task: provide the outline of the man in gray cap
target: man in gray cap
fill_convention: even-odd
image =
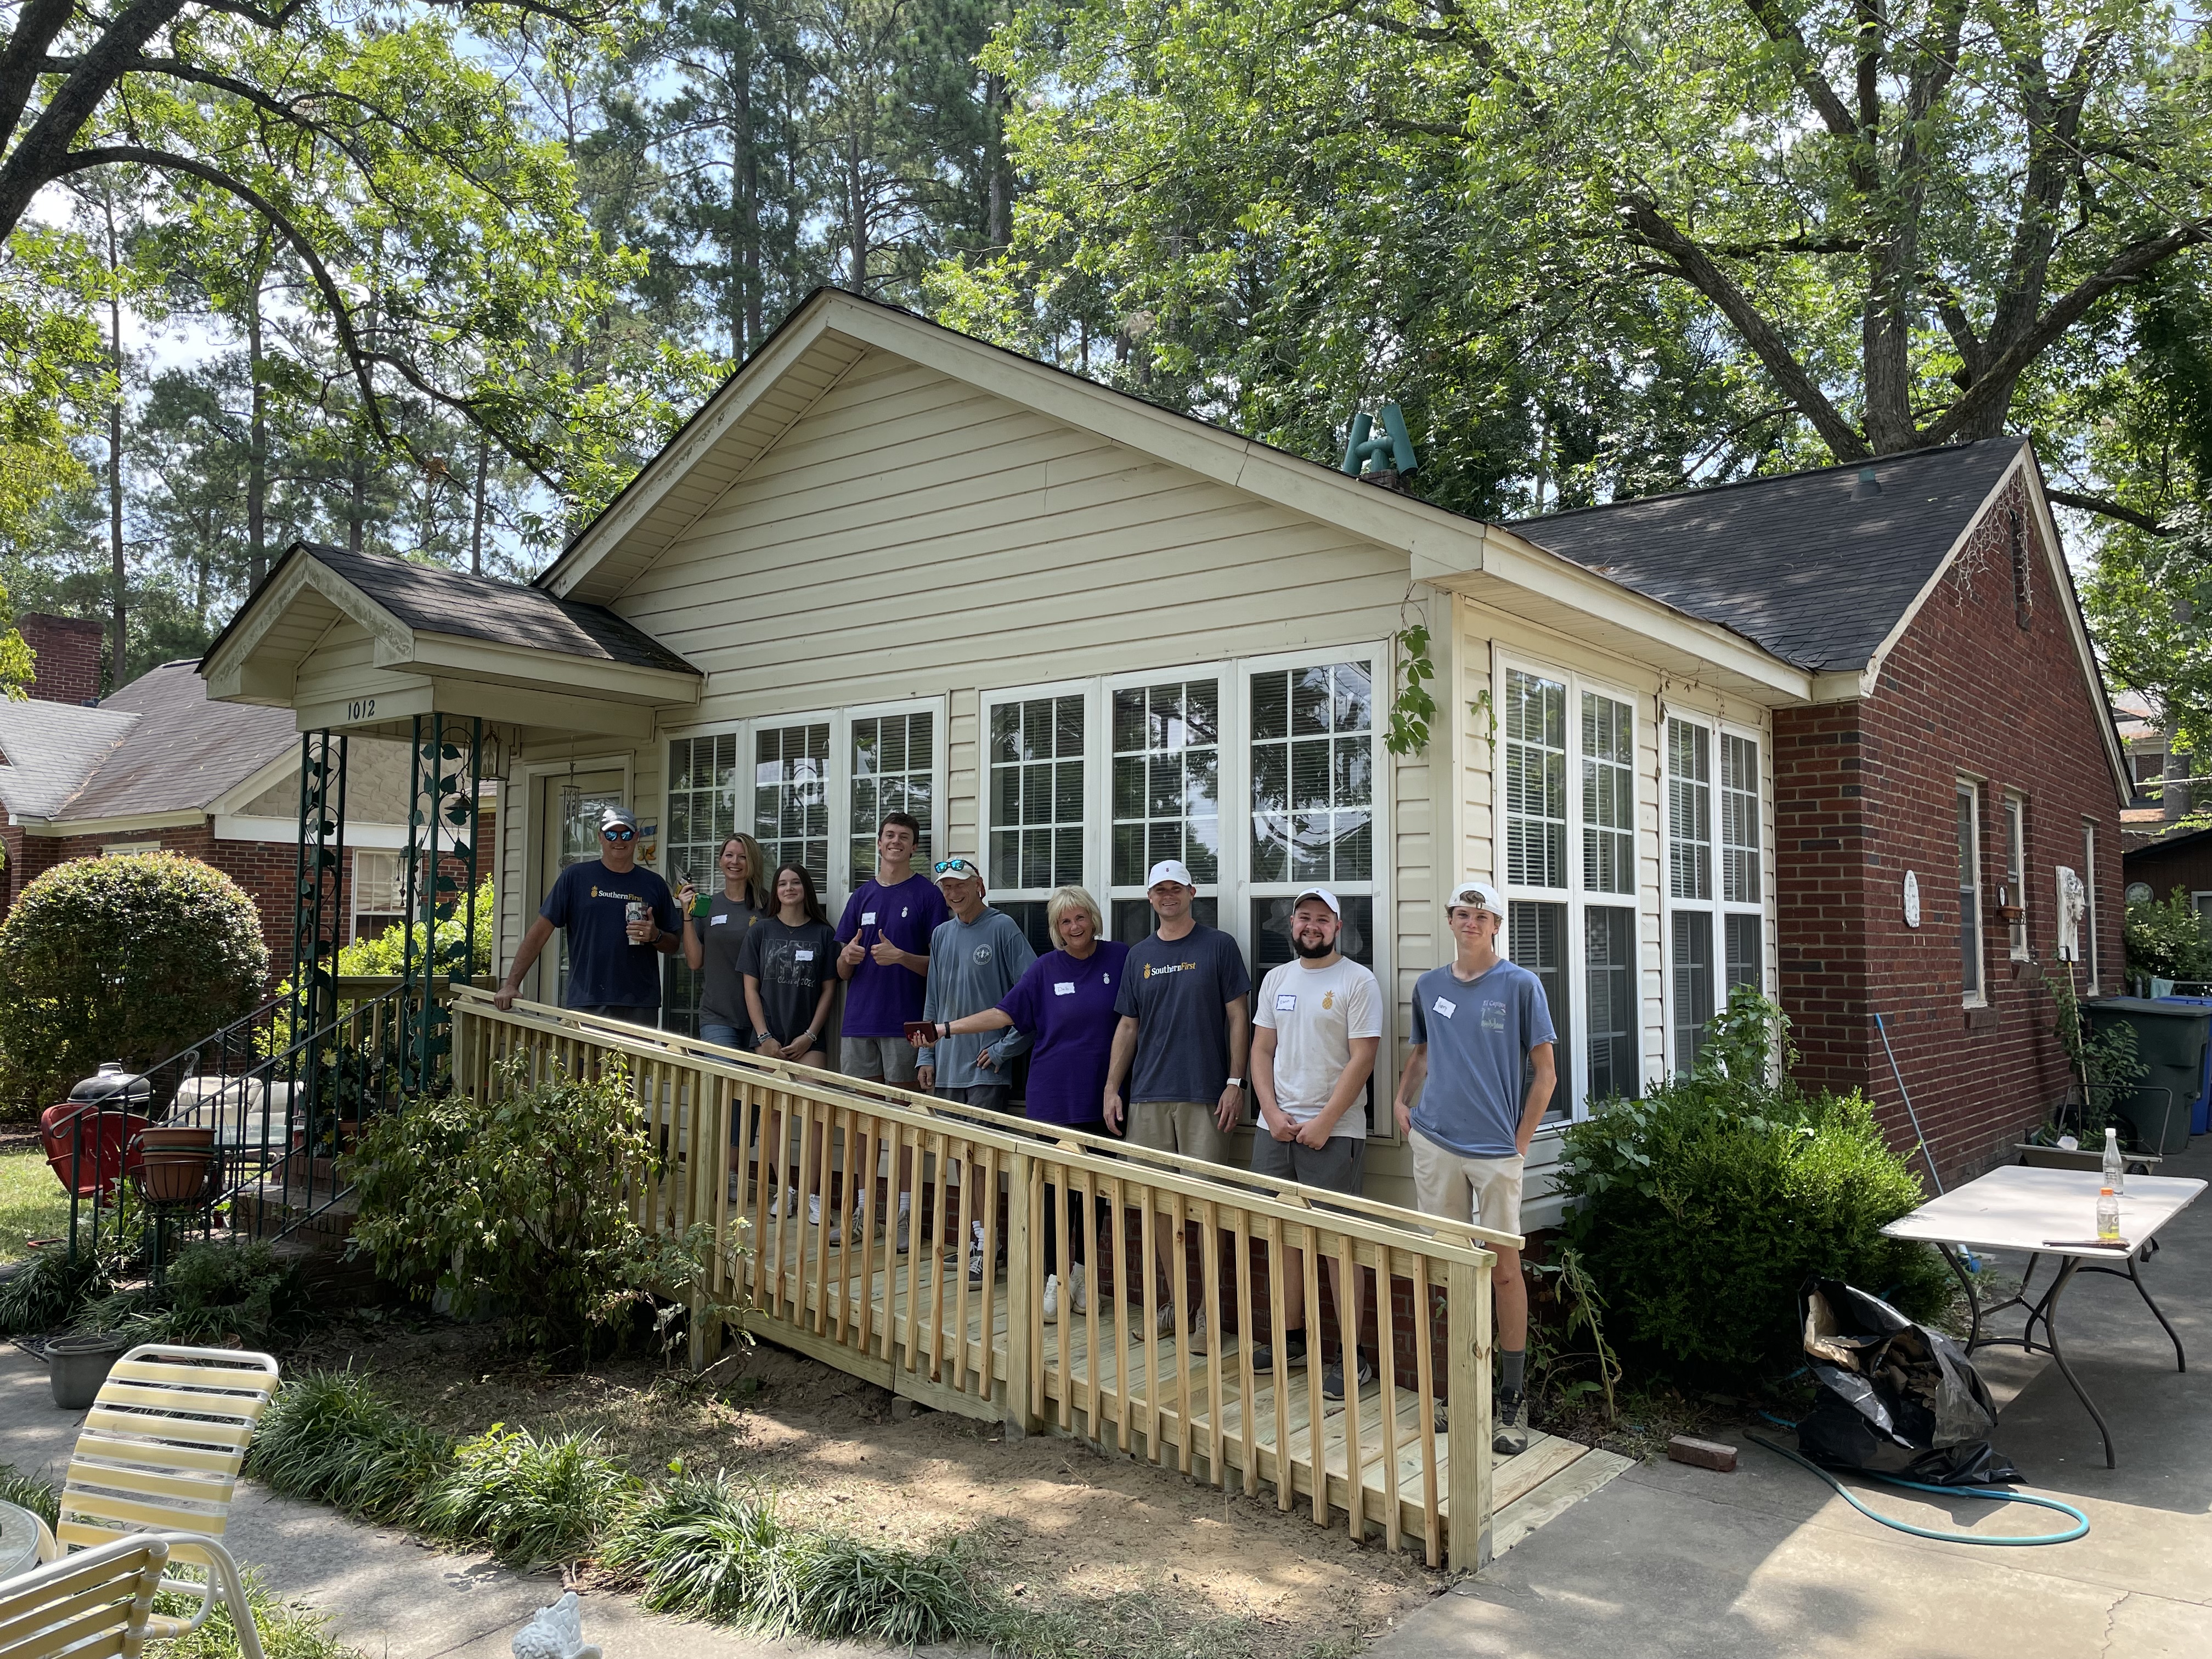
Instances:
[[[566,929],[569,961],[564,1006],[574,1010],[648,1026],[658,1024],[660,998],[659,957],[680,948],[680,922],[672,894],[658,873],[636,866],[637,823],[632,812],[611,806],[600,817],[600,859],[571,865],[560,872],[494,998],[499,1009],[511,1007],[524,976],[535,963],[556,927]]]

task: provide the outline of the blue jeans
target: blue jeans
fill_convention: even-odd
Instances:
[[[699,1028],[699,1039],[702,1042],[750,1053],[750,1045],[741,1040],[738,1029],[732,1025],[702,1020]]]

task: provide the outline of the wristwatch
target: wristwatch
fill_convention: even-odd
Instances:
[[[1235,1077],[1230,1077],[1225,1079],[1226,1086],[1242,1090],[1244,1086],[1244,1079]]]

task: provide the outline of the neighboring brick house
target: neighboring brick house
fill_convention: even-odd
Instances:
[[[0,702],[0,804],[7,809],[0,914],[37,875],[67,860],[161,849],[191,855],[230,874],[258,902],[274,977],[281,978],[291,962],[296,875],[300,738],[289,711],[209,701],[192,659],[158,666],[94,707],[44,698],[47,688],[70,694],[97,680],[100,639],[96,626],[89,635],[90,680],[71,654],[86,642],[67,629],[41,629],[39,684],[31,701]],[[407,787],[405,746],[357,738],[350,760],[340,902],[345,939],[375,933],[398,915]]]
[[[1814,701],[1773,711],[1776,908],[1779,990],[1807,1084],[1867,1091],[1900,1142],[1910,1139],[1897,1085],[1872,1017],[1880,1012],[1917,1114],[1946,1177],[1986,1165],[2050,1109],[2069,1082],[2042,975],[2057,966],[2059,870],[2085,878],[2087,915],[2074,975],[2081,994],[2122,990],[2121,813],[2132,787],[2030,446],[2003,438],[1539,520],[1514,526],[1530,539],[1748,636],[1814,672]],[[1907,878],[1917,887],[1917,925],[1907,919]]]

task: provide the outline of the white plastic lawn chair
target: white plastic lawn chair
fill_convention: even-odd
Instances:
[[[163,1573],[185,1550],[212,1562],[211,1575],[222,1575],[240,1651],[246,1659],[264,1659],[234,1564],[226,1551],[206,1538],[179,1534],[141,1532],[55,1560],[0,1584],[0,1659],[102,1659],[105,1655],[138,1659],[149,1639],[186,1634],[205,1623],[211,1601],[190,1622],[165,1618],[152,1613],[154,1596],[167,1583]]]
[[[164,1578],[161,1589],[200,1597],[201,1607],[189,1621],[155,1614],[149,1632],[161,1640],[183,1634],[204,1621],[218,1595],[228,1601],[248,1659],[258,1656],[235,1563],[219,1543],[245,1454],[279,1382],[278,1363],[266,1353],[149,1343],[132,1349],[115,1364],[88,1413],[70,1462],[57,1528],[40,1534],[40,1559],[52,1561],[64,1552],[107,1547],[122,1533],[151,1532],[169,1537],[172,1562],[206,1568],[205,1582]],[[0,1643],[0,1659],[13,1658]]]

